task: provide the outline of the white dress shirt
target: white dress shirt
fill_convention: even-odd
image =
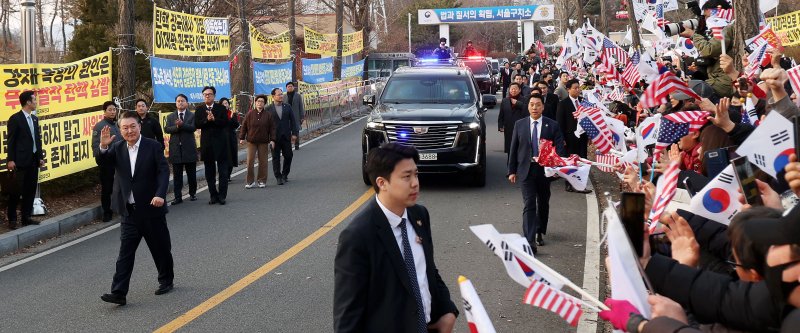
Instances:
[[[417,279],[423,304],[426,322],[430,322],[431,316],[431,305],[432,299],[429,287],[429,282],[426,274],[427,266],[423,246],[416,241],[417,235],[414,229],[410,224],[415,222],[409,220],[407,214],[407,210],[404,210],[403,215],[399,216],[392,212],[384,206],[376,194],[376,200],[379,206],[387,218],[391,227],[394,236],[400,250],[401,255],[403,255],[402,234],[399,225],[404,217],[407,220],[405,226],[410,247],[412,251]]]
[[[135,166],[138,155],[138,150],[140,146],[141,140],[141,134],[136,143],[132,146],[126,142],[126,146],[128,149],[130,164],[131,175],[133,176],[135,173]],[[128,198],[128,203],[132,204],[135,203],[132,190]]]
[[[35,131],[32,119],[32,114],[23,110],[22,111],[26,118],[26,123],[30,129],[33,140],[32,141],[33,143],[32,148],[32,152],[35,153],[37,149],[36,144]]]
[[[540,116],[540,118],[535,120],[531,117],[529,117],[529,123],[531,131],[531,140],[533,137],[533,132],[532,132],[534,128],[534,122],[537,122],[537,132],[536,134],[538,139],[541,139],[541,133],[543,125],[543,117]]]

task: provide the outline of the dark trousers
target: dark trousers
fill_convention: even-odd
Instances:
[[[544,170],[541,166],[532,164],[527,179],[521,182],[521,187],[524,204],[523,215],[523,233],[531,245],[535,242],[535,237],[537,233],[546,234],[549,214],[549,200],[551,195],[550,182],[544,174]]]
[[[183,173],[185,169],[189,188],[189,194],[193,196],[196,194],[197,185],[196,176],[196,162],[192,162],[190,163],[173,163],[173,173],[174,183],[173,187],[175,196],[175,199],[181,199],[182,195],[183,179]]]
[[[111,196],[113,188],[115,169],[113,165],[103,165],[99,166],[100,173],[101,195],[101,204],[104,214],[112,214],[111,203]]]
[[[121,242],[119,254],[116,263],[116,270],[112,284],[112,293],[123,295],[128,294],[130,279],[134,265],[136,251],[142,238],[144,238],[152,256],[158,272],[158,282],[162,285],[171,284],[174,278],[173,265],[173,259],[171,253],[171,242],[165,216],[151,217],[137,216],[136,210],[129,208],[130,216],[125,216],[121,226]]]
[[[508,89],[510,85],[511,84],[504,84],[502,87],[502,97],[505,98],[507,94]]]
[[[292,148],[292,144],[290,139],[282,138],[276,140],[275,146],[272,151],[272,159],[273,169],[276,179],[280,177],[285,177],[289,174],[293,156]],[[281,154],[284,158],[283,164],[283,168],[281,168]]]
[[[208,187],[211,198],[227,199],[228,181],[230,176],[229,159],[227,158],[223,158],[218,160],[204,160],[205,174]],[[217,175],[217,171],[219,171],[219,186],[216,185]]]
[[[9,192],[7,211],[7,217],[9,221],[17,221],[17,207],[20,203],[20,195],[22,199],[20,209],[23,221],[31,218],[34,198],[38,181],[38,173],[39,169],[38,164],[28,167],[17,167],[13,175],[13,180],[12,191]]]

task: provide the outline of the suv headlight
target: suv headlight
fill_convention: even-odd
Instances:
[[[465,131],[466,130],[476,130],[480,128],[480,123],[476,122],[472,122],[468,123],[464,123],[459,126],[459,130]]]
[[[383,130],[384,128],[384,124],[380,122],[375,122],[371,121],[367,123],[367,127],[368,129],[379,130]]]

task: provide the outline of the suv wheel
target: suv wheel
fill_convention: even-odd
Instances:
[[[479,164],[473,170],[468,173],[468,179],[473,187],[484,187],[486,183],[486,152],[485,143],[481,145],[480,151]]]

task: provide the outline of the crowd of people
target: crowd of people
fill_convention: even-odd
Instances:
[[[800,116],[796,97],[787,72],[795,62],[782,54],[778,47],[766,47],[771,60],[761,66],[750,66],[745,54],[742,72],[734,69],[732,27],[723,28],[724,41],[685,26],[679,36],[692,40],[699,53],[697,59],[681,55],[673,47],[659,51],[655,61],[660,76],[671,72],[687,88],[674,90],[658,106],[648,107],[641,103],[653,81],[643,78],[631,85],[607,74],[599,59],[594,63],[573,62],[555,58],[541,59],[529,53],[526,61],[506,63],[501,70],[503,96],[498,117],[499,130],[505,135],[505,151],[509,154],[508,171],[510,182],[520,181],[524,200],[523,231],[531,245],[539,244],[546,227],[548,215],[549,181],[536,161],[540,138],[553,141],[558,155],[587,157],[588,134],[577,135],[579,107],[585,102],[600,103],[606,117],[617,119],[630,129],[627,147],[636,151],[636,136],[643,137],[637,127],[658,117],[683,116],[695,111],[708,112],[691,124],[695,128],[659,144],[667,147],[662,154],[652,154],[654,144],[638,150],[650,152],[643,161],[619,159],[614,171],[620,176],[622,190],[645,194],[645,220],[649,219],[652,208],[664,193],[656,190],[674,179],[665,176],[671,164],[679,167],[678,188],[694,195],[702,191],[736,155],[736,148],[745,143],[767,116],[775,112],[788,121]],[[686,207],[664,211],[656,221],[648,221],[644,228],[660,223],[652,235],[645,233],[643,254],[640,260],[644,276],[650,283],[650,316],[646,317],[628,300],[606,299],[609,309],[600,313],[601,318],[610,321],[616,329],[631,332],[798,332],[800,324],[800,237],[800,206],[796,205],[800,190],[800,164],[793,152],[775,176],[756,168],[755,176],[760,200],[749,201],[741,193],[737,200],[743,205],[730,219],[705,217]],[[713,9],[730,9],[728,2],[710,0],[701,8],[704,16],[713,15]],[[618,62],[616,70],[623,73],[626,64]],[[726,157],[719,167],[717,157],[721,154]],[[551,133],[555,126],[561,133]]]

